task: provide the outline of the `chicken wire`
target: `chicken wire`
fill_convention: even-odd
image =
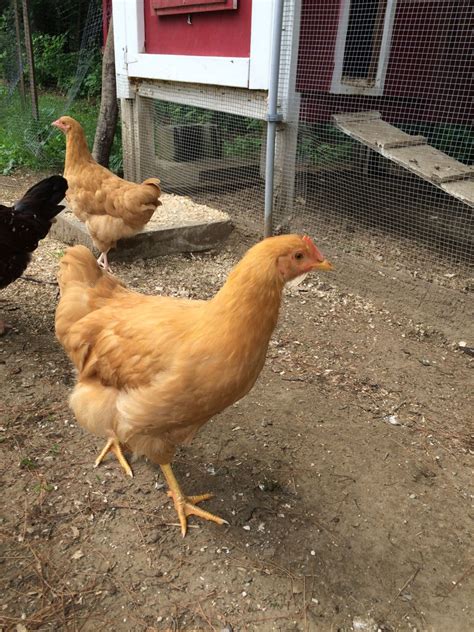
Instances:
[[[263,120],[243,116],[226,111],[221,111],[197,106],[199,99],[194,98],[194,105],[190,106],[151,98],[139,97],[141,124],[139,128],[139,171],[134,178],[139,180],[155,176],[160,178],[163,190],[200,199],[229,211],[245,213],[247,219],[261,223],[264,186],[262,175],[265,163],[264,146],[265,124]],[[228,209],[227,196],[233,199],[232,209]],[[230,103],[225,106],[228,111],[233,109]],[[207,103],[207,96],[203,95],[203,104]],[[265,110],[262,105],[262,119]]]
[[[296,230],[337,239],[340,243],[357,245],[377,241],[377,252],[407,244],[440,256],[449,263],[470,261],[473,253],[472,203],[460,200],[405,166],[399,165],[339,129],[333,115],[376,112],[381,120],[410,135],[424,136],[428,145],[463,165],[473,164],[472,91],[472,3],[468,0],[425,1],[413,0],[352,0],[342,3],[337,0],[286,0],[283,19],[279,106],[284,119],[277,129],[273,223],[275,233]],[[138,80],[139,171],[134,177],[159,176],[165,190],[183,193],[257,223],[261,233],[263,227],[265,155],[266,101],[262,100],[254,119],[239,115],[240,90],[228,90],[226,98],[213,99],[212,88],[190,91],[189,102],[147,98]],[[415,160],[423,167],[423,155],[415,148]],[[461,185],[474,187],[474,176]]]
[[[347,245],[378,240],[379,252],[390,239],[392,245],[409,244],[440,254],[447,262],[466,262],[472,258],[472,207],[348,136],[337,127],[333,115],[377,111],[383,120],[408,133],[425,136],[429,145],[468,166],[473,163],[472,4],[469,0],[347,0],[286,0],[283,21],[279,105],[284,121],[278,126],[275,168],[274,231],[299,230],[336,239]],[[186,194],[254,223],[259,232],[263,230],[266,99],[254,100],[253,117],[241,115],[242,91],[227,91],[227,98],[212,99],[212,88],[196,92],[188,102],[137,96],[139,156],[131,156],[127,145],[124,151],[125,175],[133,179],[160,176],[164,190]],[[11,8],[6,14],[8,36],[2,59],[0,83],[0,124],[19,129],[26,147],[39,158],[54,131],[49,126],[54,117],[70,112],[103,40],[102,2],[91,0],[80,43],[77,70],[59,111],[51,106],[46,93],[39,91],[40,121],[33,120],[28,100],[23,104],[19,96],[20,72],[16,47],[13,0],[9,0]],[[57,2],[54,11],[73,16],[74,1]],[[26,56],[23,47],[22,60],[27,78]],[[1,163],[0,170],[8,172],[10,165]]]
[[[352,0],[342,3],[338,1],[303,0],[285,4],[280,73],[281,99],[288,98],[287,110],[295,110],[298,123],[296,155],[283,154],[283,169],[291,171],[295,159],[295,192],[292,209],[275,205],[275,223],[345,239],[345,244],[378,238],[383,252],[384,240],[415,245],[441,255],[449,262],[473,261],[473,235],[474,174],[462,183],[463,191],[470,190],[470,204],[446,193],[433,183],[422,178],[338,129],[334,117],[341,114],[378,112],[382,120],[411,135],[423,135],[430,146],[465,165],[472,165],[474,159],[472,65],[472,44],[473,4],[469,0],[425,2],[417,0]],[[412,147],[412,166],[420,170],[426,168],[424,152]],[[284,91],[293,74],[294,90]],[[292,64],[291,52],[297,50],[296,68]]]
[[[36,158],[36,164],[44,158],[51,167],[51,156],[44,150],[53,135],[59,137],[50,123],[63,114],[67,114],[80,95],[81,89],[90,78],[89,73],[99,57],[103,39],[102,0],[92,0],[83,4],[86,14],[85,19],[79,15],[78,3],[74,0],[67,0],[53,5],[54,9],[46,18],[53,22],[71,24],[70,32],[64,34],[64,48],[55,55],[53,47],[47,56],[44,41],[37,28],[31,6],[28,7],[33,44],[33,56],[37,85],[38,119],[35,115],[32,100],[28,58],[25,41],[23,5],[21,0],[10,0],[3,10],[0,22],[0,33],[2,48],[0,55],[0,126],[12,132],[12,143],[18,142]],[[68,78],[61,84],[61,70],[57,71],[58,83],[50,79],[45,81],[48,85],[41,85],[41,74],[58,64],[74,64],[75,68],[72,78]],[[9,173],[16,165],[14,158],[9,161],[4,158],[0,161],[0,173]],[[76,28],[79,18],[85,23],[81,31]],[[16,24],[15,11],[19,17]]]

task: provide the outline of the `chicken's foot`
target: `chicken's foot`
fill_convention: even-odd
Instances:
[[[98,265],[106,271],[111,273],[112,271],[108,262],[107,252],[103,252],[99,257],[97,260]]]
[[[120,445],[118,441],[114,438],[110,438],[107,442],[105,446],[97,458],[95,462],[94,467],[98,467],[104,458],[110,451],[114,453],[120,464],[125,471],[128,476],[133,477],[133,473],[131,468],[124,456]]]
[[[170,489],[168,494],[173,500],[178,516],[181,527],[181,531],[183,538],[186,534],[187,530],[187,517],[190,515],[195,515],[204,519],[215,522],[218,524],[228,524],[227,521],[219,517],[196,506],[200,502],[212,498],[213,494],[204,494],[196,496],[188,496],[184,495],[175,477],[170,464],[160,465]]]

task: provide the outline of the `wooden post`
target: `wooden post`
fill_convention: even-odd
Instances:
[[[96,130],[92,154],[95,160],[103,166],[108,167],[110,155],[116,129],[118,114],[118,109],[116,89],[113,26],[111,17],[109,24],[107,39],[104,50],[102,65],[102,78],[101,99],[99,115]]]
[[[120,98],[120,105],[122,128],[123,167],[124,174],[124,178],[133,182],[138,182],[136,151],[135,134],[135,107],[136,103],[135,99],[127,98]]]
[[[300,96],[296,91],[296,81],[300,26],[301,6],[301,0],[296,0],[292,2],[286,2],[284,7],[285,43],[288,49],[282,48],[282,58],[285,62],[285,68],[281,68],[280,89],[281,109],[284,121],[277,128],[275,151],[275,207],[276,217],[284,221],[291,218],[295,193],[297,143],[300,111]],[[284,212],[286,217],[281,217]]]
[[[156,160],[154,144],[154,117],[153,100],[137,95],[135,101],[135,139],[137,172],[136,174],[138,181],[142,181],[147,178],[156,176]]]
[[[37,91],[35,77],[34,60],[30,27],[29,15],[28,0],[22,0],[25,38],[25,43],[29,68],[29,78],[32,110],[33,117],[38,121],[39,117]]]
[[[18,0],[14,0],[13,6],[14,12],[15,27],[16,37],[16,44],[18,60],[19,78],[19,89],[22,105],[23,107],[25,103],[25,90],[23,62],[22,55],[21,37],[20,24],[20,17],[18,4]]]

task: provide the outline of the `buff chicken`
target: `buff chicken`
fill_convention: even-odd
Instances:
[[[188,516],[193,515],[222,524],[225,520],[202,509],[197,505],[213,495],[186,496],[172,472],[171,463],[177,446],[188,443],[208,420],[241,398],[250,391],[263,367],[270,338],[277,322],[284,284],[314,270],[328,270],[332,267],[308,236],[285,235],[265,239],[252,247],[230,273],[226,282],[212,299],[205,301],[139,294],[125,287],[113,276],[100,268],[89,250],[82,246],[71,247],[61,261],[59,273],[60,299],[56,314],[56,335],[77,369],[77,382],[70,398],[70,405],[80,425],[107,441],[96,462],[97,466],[109,451],[113,451],[127,474],[132,475],[132,471],[122,452],[124,446],[137,455],[142,455],[161,467],[179,518],[182,535],[186,534]]]
[[[64,175],[68,182],[67,202],[76,217],[85,223],[94,244],[100,252],[98,263],[107,270],[109,269],[108,254],[109,250],[116,246],[118,240],[132,236],[142,231],[151,218],[157,207],[161,205],[160,199],[161,191],[159,178],[150,178],[139,184],[124,180],[96,162],[89,151],[85,134],[80,124],[74,119],[68,116],[62,116],[51,124],[64,132],[66,139],[66,151]]]

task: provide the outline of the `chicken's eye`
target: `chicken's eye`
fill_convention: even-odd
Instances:
[[[303,259],[304,258],[304,254],[301,252],[299,252],[295,254],[295,259],[299,261]]]

